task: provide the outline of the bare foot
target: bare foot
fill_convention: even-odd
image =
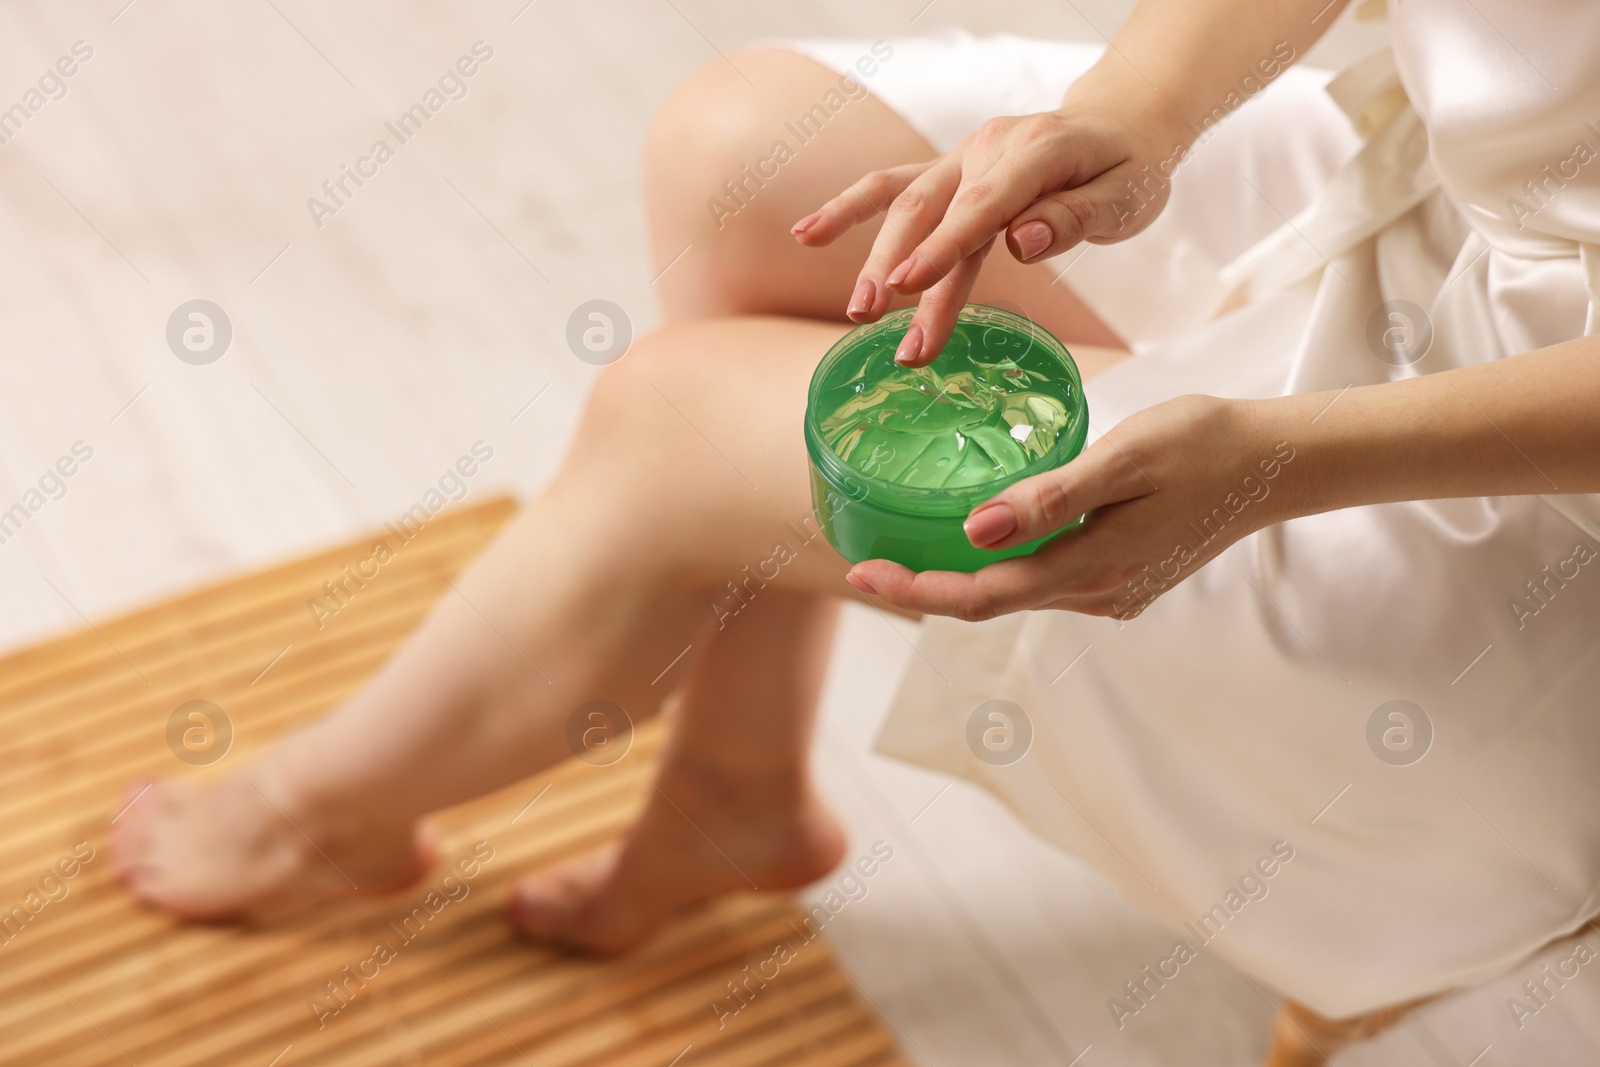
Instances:
[[[118,818],[111,839],[112,866],[117,878],[139,901],[187,920],[203,921],[260,917],[329,898],[394,891],[419,879],[432,864],[437,851],[417,828],[338,824],[314,812],[303,811],[272,788],[260,764],[211,784],[168,779],[128,789],[124,801],[133,801]]]
[[[663,770],[645,810],[625,838],[545,873],[521,880],[513,893],[509,909],[514,925],[530,936],[587,952],[618,953],[643,942],[675,912],[688,905],[733,890],[773,891],[804,886],[834,869],[845,853],[846,839],[836,819],[806,784],[790,787],[776,785],[772,778],[689,768],[677,758]]]

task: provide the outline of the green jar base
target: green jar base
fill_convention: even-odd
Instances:
[[[965,533],[962,516],[936,517],[906,515],[882,509],[864,501],[852,500],[832,488],[814,466],[811,470],[812,501],[819,527],[827,540],[852,564],[871,559],[887,559],[917,571],[933,570],[972,572],[999,560],[1032,554],[1056,534],[1002,550],[991,550],[974,547]]]

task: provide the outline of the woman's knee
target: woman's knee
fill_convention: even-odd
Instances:
[[[761,318],[718,318],[671,324],[638,339],[623,358],[603,371],[586,404],[569,467],[600,463],[617,468],[618,478],[649,494],[686,479],[746,489],[758,476],[799,456],[803,472],[801,429],[807,382],[818,358],[837,338],[843,327],[800,320]]]
[[[696,361],[682,359],[686,338],[681,336],[693,328],[667,326],[636,339],[621,359],[602,370],[587,400],[578,431],[574,459],[615,455],[621,459],[643,460],[637,447],[645,440],[659,440],[669,431],[664,418],[661,388],[673,389],[684,373],[694,373]]]
[[[629,565],[658,577],[681,578],[738,521],[730,502],[744,500],[743,468],[730,466],[742,443],[717,412],[728,385],[719,371],[729,358],[705,322],[665,327],[638,340],[621,360],[604,369],[591,391],[567,458],[549,492],[585,512],[579,524],[588,537],[624,558],[646,546],[649,552]]]
[[[843,328],[819,322],[779,318],[720,318],[670,325],[644,337],[602,374],[589,398],[572,452],[552,490],[587,513],[580,525],[616,556],[680,586],[708,581],[719,590],[744,567],[772,558],[777,541],[800,535],[814,548],[798,553],[798,562],[783,565],[780,586],[815,588],[828,581],[841,593],[839,560],[814,531],[803,426],[806,387],[817,360],[837,339]]]
[[[703,448],[702,435],[716,423],[715,413],[702,410],[728,389],[728,361],[740,356],[730,350],[717,321],[693,321],[663,327],[636,340],[623,358],[602,371],[587,401],[568,466],[579,469],[585,478],[603,476],[609,484],[632,495],[672,492],[685,476],[692,477]]]
[[[761,199],[760,194],[777,176],[771,156],[775,143],[784,136],[781,103],[821,69],[796,54],[778,48],[736,52],[731,58],[714,60],[695,71],[673,91],[654,118],[646,139],[644,168],[647,206],[654,234],[686,239],[726,230],[735,216]]]
[[[841,76],[805,56],[782,49],[740,51],[700,68],[675,90],[657,116],[646,142],[645,193],[656,270],[672,266],[659,285],[669,320],[717,314],[813,314],[843,300],[830,290],[824,301],[815,292],[818,274],[847,287],[852,270],[839,271],[841,262],[865,252],[847,239],[837,249],[803,250],[790,237],[789,226],[869,170],[925,157],[932,151],[908,125],[855,81],[850,96],[840,92]]]
[[[647,434],[684,434],[696,439],[716,426],[729,435],[761,434],[727,407],[746,407],[758,398],[771,408],[802,410],[809,371],[843,330],[825,324],[764,317],[727,317],[670,323],[637,339],[620,359],[603,370],[589,399],[584,420],[595,432],[637,438]]]

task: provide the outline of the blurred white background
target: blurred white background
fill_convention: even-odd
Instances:
[[[658,103],[691,70],[744,43],[775,36],[893,37],[950,28],[1103,41],[1132,6],[1122,0],[894,0],[868,5],[838,0],[564,0],[314,4],[307,0],[33,2],[0,6],[0,110],[17,102],[79,40],[93,55],[0,146],[0,512],[26,499],[49,467],[81,441],[93,455],[0,546],[0,649],[20,646],[172,593],[348,538],[407,510],[478,440],[495,450],[465,496],[535,492],[554,471],[596,372],[567,349],[567,318],[581,302],[603,297],[624,307],[638,336],[656,322],[639,187],[641,138]],[[864,846],[883,837],[898,857],[830,930],[860,990],[902,1036],[907,1057],[923,1064],[1248,1065],[1262,1056],[1274,1011],[1264,991],[1207,957],[1120,1032],[1105,1002],[1171,941],[1074,861],[1037,843],[981,793],[869,754],[870,740],[903,664],[911,629],[852,608],[831,681],[819,754],[827,787]],[[1519,1034],[1503,1002],[1531,972],[1434,1007],[1341,1064],[1600,1063],[1592,1022],[1600,996],[1575,988]],[[493,53],[448,105],[319,227],[306,206],[479,40]],[[218,361],[200,367],[177,360],[165,340],[169,315],[192,298],[217,303],[232,321],[232,345]],[[1345,17],[1308,61],[1334,67],[1384,45],[1384,29]]]

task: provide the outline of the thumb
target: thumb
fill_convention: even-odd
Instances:
[[[1119,168],[1088,184],[1040,198],[1015,218],[1007,229],[1006,244],[1018,262],[1031,263],[1060,254],[1086,240],[1117,241],[1130,237],[1147,226],[1159,212],[1163,202],[1134,195]]]
[[[1125,465],[1106,459],[1106,450],[1092,448],[1063,466],[1018,482],[972,510],[963,526],[967,536],[977,548],[1002,549],[1032,541],[1064,528],[1096,508],[1141,495],[1142,482],[1131,482],[1120,468]]]

